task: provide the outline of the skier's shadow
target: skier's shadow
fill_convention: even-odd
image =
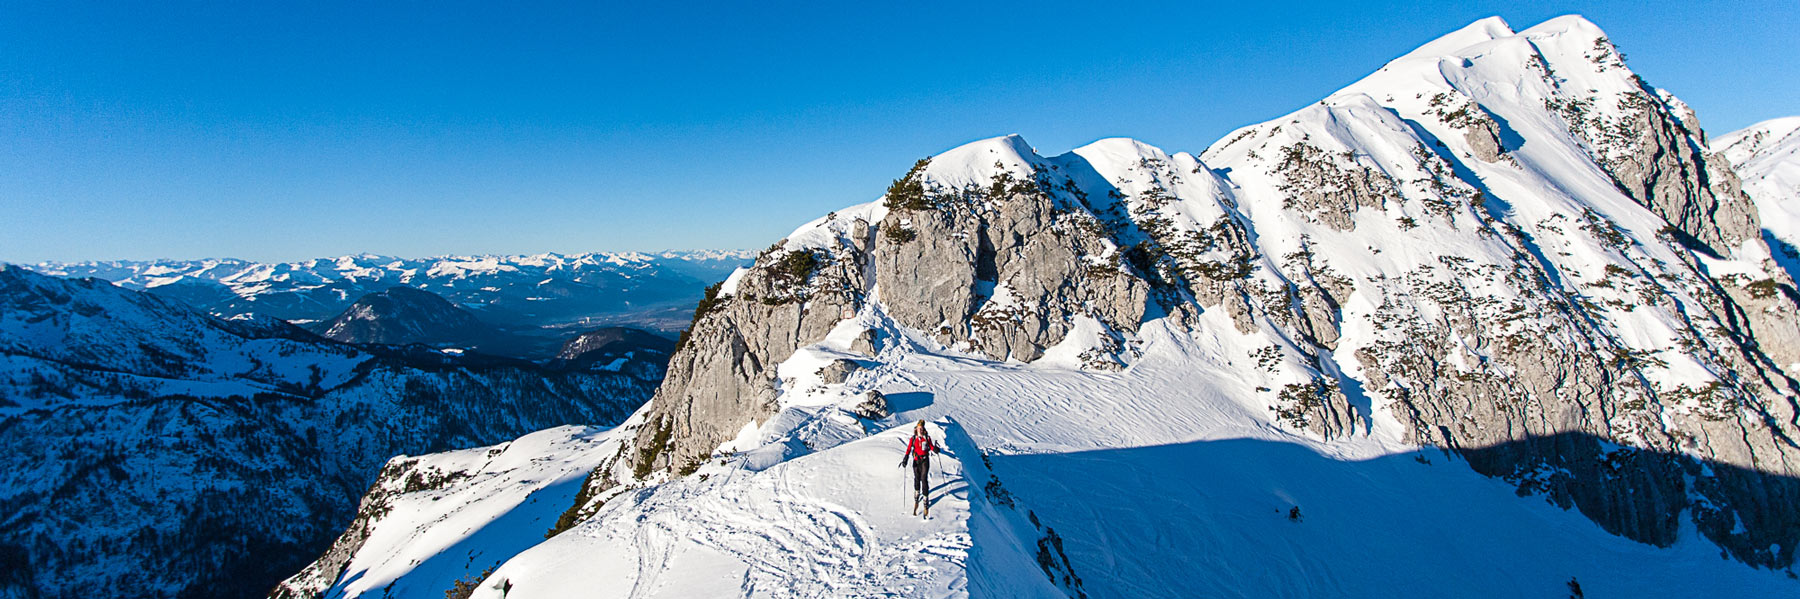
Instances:
[[[930,489],[930,496],[927,503],[931,506],[935,506],[950,494],[960,490],[966,490],[969,486],[966,480],[962,476],[958,475],[948,480],[939,483]]]

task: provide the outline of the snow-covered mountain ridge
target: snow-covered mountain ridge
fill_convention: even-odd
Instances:
[[[609,369],[546,368],[519,361],[449,355],[420,347],[351,346],[326,340],[277,320],[222,320],[167,299],[92,279],[63,279],[0,264],[0,445],[10,464],[0,476],[0,554],[5,556],[0,596],[41,597],[137,596],[239,597],[261,593],[315,555],[354,514],[355,501],[388,456],[490,444],[552,425],[617,423],[646,399],[663,373],[661,358],[627,359]]]
[[[1746,192],[1756,202],[1768,243],[1776,249],[1776,258],[1792,277],[1800,274],[1800,116],[1768,120],[1717,138],[1712,146],[1723,154],[1735,165]]]
[[[1800,319],[1793,279],[1777,266],[1729,162],[1709,150],[1694,113],[1636,75],[1597,26],[1564,16],[1519,32],[1487,18],[1423,46],[1315,105],[1232,133],[1196,156],[1116,138],[1046,157],[1016,136],[980,140],[919,162],[875,202],[842,209],[802,226],[702,304],[652,401],[602,440],[618,449],[602,452],[543,543],[472,544],[484,562],[460,570],[415,568],[440,553],[385,543],[290,580],[281,596],[375,596],[381,580],[398,596],[434,596],[464,579],[473,597],[828,596],[1390,596],[1401,579],[1411,593],[1435,596],[1560,596],[1578,585],[1593,597],[1788,594],[1800,529],[1800,424],[1794,375],[1800,367]],[[868,453],[899,458],[892,429],[919,418],[968,441],[945,476],[946,521],[910,522],[876,489],[903,479]],[[364,518],[356,530],[373,537],[469,536],[470,521],[447,526],[408,514]],[[1024,513],[1029,525],[986,526],[972,514],[998,504]],[[555,506],[505,508],[475,515],[474,522],[557,513]]]
[[[335,318],[313,325],[323,337],[349,343],[404,344],[414,342],[430,345],[460,340],[465,343],[499,333],[478,320],[473,314],[428,291],[397,285],[387,290],[364,296]]]
[[[362,296],[400,285],[429,290],[476,311],[495,325],[546,326],[582,322],[598,322],[656,311],[689,307],[701,288],[720,279],[754,255],[743,251],[708,250],[652,253],[631,252],[500,256],[449,256],[415,259],[364,254],[286,263],[264,263],[231,259],[122,261],[36,264],[27,267],[55,276],[103,278],[129,289],[146,290],[185,301],[219,317],[256,315],[299,321],[331,319]]]

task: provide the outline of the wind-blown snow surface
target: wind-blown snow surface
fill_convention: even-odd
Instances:
[[[1724,153],[1736,168],[1745,190],[1756,202],[1768,242],[1777,249],[1777,259],[1791,276],[1800,275],[1800,116],[1765,121],[1720,137],[1713,142],[1713,148]]]
[[[1144,356],[1128,370],[1117,375],[1023,365],[997,365],[901,351],[888,381],[872,380],[909,409],[899,419],[955,414],[976,438],[1002,453],[992,459],[996,473],[1020,499],[1067,539],[1068,552],[1091,597],[1367,597],[1392,595],[1398,585],[1419,596],[1557,596],[1573,576],[1591,596],[1701,596],[1721,590],[1791,592],[1794,584],[1783,575],[1721,560],[1716,548],[1690,531],[1674,549],[1659,549],[1611,535],[1585,518],[1536,498],[1521,500],[1508,483],[1479,476],[1437,450],[1418,450],[1385,433],[1326,443],[1298,438],[1267,422],[1266,410],[1231,369],[1219,368],[1251,349],[1240,339],[1200,340],[1155,324],[1143,330]],[[1286,517],[1293,506],[1302,510],[1299,523]]]
[[[906,178],[961,204],[899,212],[878,200],[809,223],[726,285],[721,300],[752,306],[695,323],[735,322],[725,347],[677,354],[676,368],[717,368],[691,380],[714,383],[716,371],[770,371],[774,387],[766,415],[746,415],[691,474],[659,469],[656,417],[698,419],[703,408],[668,390],[615,431],[640,440],[597,462],[570,513],[583,519],[543,543],[505,559],[475,590],[475,597],[674,596],[1008,597],[1053,593],[1099,597],[1567,596],[1576,581],[1587,596],[1788,596],[1797,588],[1787,572],[1755,568],[1726,555],[1686,517],[1710,506],[1689,502],[1665,548],[1631,540],[1529,491],[1570,479],[1556,466],[1487,479],[1456,455],[1412,444],[1443,429],[1436,443],[1570,432],[1601,436],[1606,460],[1639,454],[1701,455],[1694,430],[1744,417],[1747,407],[1698,390],[1738,388],[1751,369],[1709,305],[1753,281],[1782,281],[1737,197],[1709,196],[1717,218],[1689,214],[1663,190],[1631,191],[1620,180],[1643,169],[1627,132],[1635,118],[1681,112],[1679,101],[1633,76],[1596,26],[1565,16],[1516,34],[1500,19],[1483,20],[1420,48],[1318,104],[1234,133],[1196,157],[1117,138],[1045,158],[1015,135],[971,143],[936,156]],[[1100,322],[1096,305],[1073,311],[1061,340],[1037,354],[1024,342],[997,356],[994,330],[952,320],[970,314],[1024,328],[1061,308],[1027,298],[1024,285],[1067,290],[1074,281],[1029,281],[1036,272],[1068,272],[1009,255],[1018,270],[982,275],[978,246],[965,263],[920,265],[974,271],[976,292],[943,322],[901,322],[901,296],[937,309],[913,289],[881,288],[880,258],[926,245],[905,236],[933,209],[955,224],[1004,222],[1008,206],[1047,204],[1043,236],[1105,235],[1076,276],[1153,276],[1131,262],[1131,248],[1154,238],[1194,283],[1171,293],[1182,309],[1147,308],[1142,323]],[[944,512],[913,522],[900,501],[899,436],[917,418],[933,421],[956,450]],[[758,356],[758,324],[742,317],[798,303],[797,312],[850,310],[821,337]],[[1461,382],[1454,392],[1515,394],[1426,407],[1451,412],[1442,427],[1417,425],[1435,414],[1399,413],[1410,390]],[[792,252],[814,252],[849,280],[800,275],[794,289],[771,289],[777,263]],[[376,534],[411,535],[432,525],[376,518]],[[1351,413],[1325,427],[1316,409],[1329,400],[1347,403]],[[893,414],[863,409],[869,391],[880,391]],[[946,538],[948,549],[902,548],[921,538]],[[1768,397],[1773,415],[1792,397],[1775,390]],[[444,574],[408,588],[448,589]],[[1743,455],[1704,455],[1721,470]],[[1622,371],[1585,380],[1576,367]],[[1792,548],[1752,548],[1770,562]],[[1006,525],[983,526],[982,513],[1004,514]],[[1767,336],[1769,354],[1796,349]],[[1474,409],[1531,404],[1527,413]],[[1287,390],[1330,389],[1296,399]],[[1430,376],[1411,377],[1414,357]],[[1754,317],[1785,317],[1777,305]]]
[[[220,317],[256,315],[295,321],[328,320],[363,296],[397,286],[409,286],[433,292],[472,309],[494,324],[542,326],[580,322],[601,323],[654,310],[689,308],[701,289],[749,261],[750,252],[709,250],[651,253],[634,252],[500,256],[452,256],[412,259],[367,254],[284,263],[263,263],[230,259],[43,263],[29,267],[55,276],[103,278],[128,289],[149,291],[181,300]]]
[[[909,515],[910,500],[895,462],[908,431],[899,429],[853,441],[824,452],[794,458],[761,470],[715,464],[648,497],[622,497],[608,503],[602,525],[578,527],[522,554],[494,572],[478,596],[500,596],[490,588],[512,581],[511,596],[664,597],[783,596],[855,597],[964,596],[1060,597],[1064,594],[1044,578],[1032,556],[1036,548],[1018,533],[1032,528],[1015,513],[990,503],[967,482],[987,480],[977,449],[956,427],[930,427],[945,442],[947,457],[938,457],[930,519]],[[986,580],[969,575],[976,570],[993,575]]]
[[[1062,597],[1066,594],[1043,575],[1037,555],[1038,526],[1011,505],[997,503],[968,481],[994,481],[977,447],[953,422],[941,421],[928,428],[945,448],[935,460],[931,519],[910,515],[910,494],[896,462],[910,427],[873,434],[812,455],[795,456],[761,469],[738,464],[707,464],[691,477],[665,484],[655,493],[605,495],[602,516],[544,542],[538,534],[550,526],[581,484],[580,476],[619,449],[617,436],[580,429],[557,429],[525,437],[507,447],[428,456],[416,467],[469,476],[446,487],[399,495],[340,578],[323,596],[436,597],[469,572],[498,566],[472,596],[506,597],[705,597],[740,596],[897,597]],[[857,426],[854,417],[836,415],[838,425]],[[530,457],[529,463],[506,462],[513,453]],[[1064,557],[1045,558],[1062,565]]]
[[[541,533],[550,528],[574,496],[588,470],[619,448],[603,428],[563,427],[534,433],[501,445],[434,454],[417,458],[397,457],[389,465],[403,464],[410,477],[378,480],[377,485],[390,484],[398,494],[381,507],[393,514],[383,527],[365,541],[357,560],[351,562],[339,589],[346,594],[437,596],[472,566],[489,567],[544,540]]]

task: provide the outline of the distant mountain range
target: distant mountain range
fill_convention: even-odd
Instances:
[[[308,562],[357,511],[357,497],[391,456],[487,445],[555,425],[615,425],[647,398],[663,374],[671,341],[634,330],[639,346],[612,345],[617,355],[579,355],[549,364],[418,345],[354,345],[328,340],[286,322],[262,317],[217,318],[168,298],[89,279],[58,278],[0,263],[0,452],[6,456],[0,488],[0,597],[246,597],[256,595]],[[412,335],[461,335],[482,327],[460,309],[427,292],[402,287],[372,297],[408,302],[407,309],[379,310],[386,317],[353,321],[335,332],[354,341],[409,342]],[[428,472],[408,486],[435,484]]]
[[[505,330],[483,323],[470,312],[428,291],[399,286],[364,296],[332,320],[310,323],[304,327],[326,338],[351,344],[424,345],[452,353],[474,351],[489,355],[521,358],[559,368],[583,368],[596,365],[617,367],[623,361],[652,359],[664,363],[673,350],[673,339],[632,327],[600,327],[573,334],[561,329]]]
[[[124,287],[178,300],[219,317],[265,316],[301,323],[333,319],[363,296],[399,286],[428,290],[470,310],[484,322],[499,327],[578,327],[622,324],[671,333],[685,325],[702,289],[751,261],[751,251],[706,251],[637,252],[496,256],[452,256],[412,259],[364,254],[286,263],[265,263],[231,259],[112,261],[24,265],[40,273],[68,277],[97,277]]]

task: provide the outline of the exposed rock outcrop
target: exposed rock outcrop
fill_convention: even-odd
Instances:
[[[1659,216],[1690,240],[1717,256],[1731,255],[1744,242],[1761,236],[1757,213],[1727,164],[1707,157],[1706,142],[1691,111],[1631,74],[1630,84],[1610,93],[1592,89],[1563,88],[1545,104],[1563,117],[1571,132],[1585,141],[1599,164],[1612,176],[1621,191]],[[1616,47],[1590,24],[1585,27],[1592,43],[1583,55],[1587,61],[1562,68],[1592,70],[1598,74],[1628,72]]]
[[[853,313],[865,300],[864,262],[872,228],[858,222],[855,237],[829,248],[782,249],[779,245],[759,256],[756,266],[736,281],[736,288],[713,303],[703,303],[681,349],[672,357],[666,378],[653,397],[648,415],[636,438],[639,470],[676,468],[704,458],[748,422],[765,419],[775,411],[777,390],[774,368],[802,345],[820,340],[849,311]]]
[[[888,235],[876,237],[873,258],[875,281],[888,314],[903,324],[932,334],[945,345],[964,347],[997,359],[1033,360],[1064,337],[1075,315],[1089,315],[1112,327],[1134,330],[1144,315],[1150,289],[1144,280],[1114,265],[1120,244],[1093,225],[1098,219],[1069,191],[1077,189],[1060,168],[1041,160],[1015,135],[961,150],[996,155],[992,176],[986,180],[927,180],[925,207],[892,209],[878,225],[879,229],[912,231],[911,240]]]
[[[862,418],[870,420],[879,420],[887,417],[892,414],[891,409],[884,395],[878,391],[871,390],[866,392],[864,400],[855,405],[852,409],[852,413]]]
[[[409,475],[416,477],[421,474],[413,470],[417,460],[401,459],[391,460],[383,467],[368,491],[363,494],[353,519],[325,553],[298,573],[281,582],[269,595],[270,599],[315,599],[336,582],[350,561],[368,538],[374,523],[389,512],[391,498],[397,494],[408,491],[406,482]]]
[[[705,457],[747,422],[763,420],[774,413],[777,384],[773,368],[801,346],[821,340],[846,314],[853,314],[875,293],[889,316],[899,323],[928,333],[944,345],[1001,360],[1031,361],[1064,338],[1076,317],[1090,317],[1113,329],[1135,330],[1150,304],[1150,285],[1120,262],[1118,246],[1080,199],[1079,190],[1059,166],[1046,162],[1015,136],[966,146],[950,162],[966,165],[974,154],[994,165],[974,172],[932,172],[924,160],[896,183],[881,206],[833,217],[809,227],[830,234],[811,246],[787,242],[767,250],[715,307],[696,314],[686,351],[677,352],[638,438],[644,461],[658,468],[678,467]]]

